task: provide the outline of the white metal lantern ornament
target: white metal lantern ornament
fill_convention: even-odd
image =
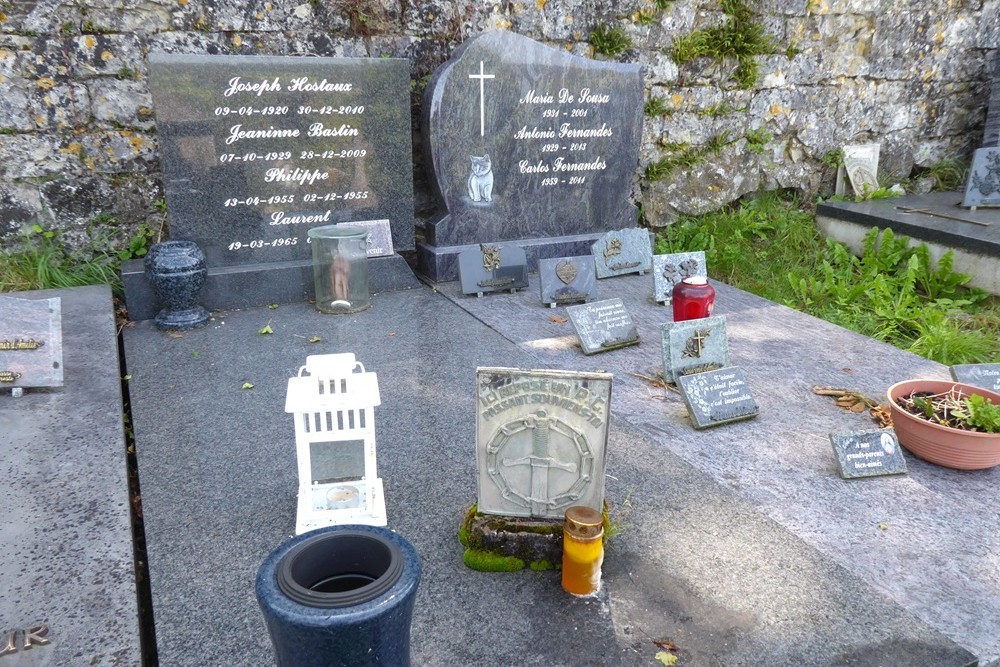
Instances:
[[[298,375],[289,379],[285,410],[294,417],[299,486],[296,534],[325,526],[343,524],[361,524],[383,526],[387,524],[382,480],[377,477],[374,420],[374,407],[381,404],[376,373],[366,371],[353,353],[308,356]]]

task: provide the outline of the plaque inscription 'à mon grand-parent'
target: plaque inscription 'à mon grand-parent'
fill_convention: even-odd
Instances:
[[[630,200],[631,184],[637,168],[642,126],[642,76],[639,66],[585,59],[510,32],[487,32],[465,42],[435,75],[424,94],[422,132],[435,187],[445,211],[428,222],[418,253],[423,271],[434,280],[448,280],[461,245],[524,239],[530,267],[540,258],[585,254],[596,236],[579,245],[579,235],[598,235],[610,229],[634,227],[638,210]]]
[[[410,111],[408,62],[402,59],[177,55],[156,53],[149,55],[150,82],[155,108],[172,238],[196,241],[205,253],[209,267],[234,266],[308,259],[311,254],[306,232],[312,227],[351,221],[389,219],[394,249],[405,250],[414,248]]]

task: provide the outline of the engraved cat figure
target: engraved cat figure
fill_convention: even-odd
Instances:
[[[470,156],[472,167],[472,171],[468,181],[468,190],[470,198],[475,202],[492,202],[493,176],[490,157],[487,154],[481,157]]]

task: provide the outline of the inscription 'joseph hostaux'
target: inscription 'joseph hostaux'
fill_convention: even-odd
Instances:
[[[530,404],[553,405],[573,412],[579,415],[595,428],[601,427],[605,423],[601,417],[605,402],[602,397],[591,397],[590,391],[584,387],[576,387],[573,383],[545,378],[531,378],[500,386],[480,395],[479,401],[484,409],[481,417],[488,420],[511,408]]]
[[[237,76],[229,80],[228,87],[222,95],[229,97],[238,93],[253,93],[259,97],[265,93],[286,91],[291,92],[350,92],[353,87],[353,83],[329,82],[325,78],[318,82],[311,80],[307,77],[292,77],[286,89],[282,87],[279,76],[269,80],[262,80],[258,82],[243,82],[241,77]]]

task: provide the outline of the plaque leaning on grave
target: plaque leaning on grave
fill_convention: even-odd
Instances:
[[[588,255],[579,257],[568,257],[539,260],[539,279],[542,304],[552,307],[572,303],[585,302],[594,296],[596,289],[596,279],[593,257]]]
[[[830,435],[839,470],[840,476],[845,479],[897,474],[906,474],[907,468],[898,441],[893,430],[890,428]]]
[[[525,254],[522,248],[514,246],[505,246],[490,244],[480,244],[479,249],[473,248],[462,252],[459,256],[459,275],[463,294],[476,294],[480,296],[486,293],[502,291],[514,291],[528,287],[528,275]]]
[[[724,316],[709,317],[673,323],[666,323],[661,326],[661,344],[664,378],[667,383],[676,383],[678,378],[683,375],[715,370],[729,365],[729,354],[726,321]]]
[[[566,312],[577,335],[584,354],[588,355],[638,344],[640,341],[638,331],[621,298],[616,298],[567,307]]]
[[[639,66],[590,60],[568,54],[512,32],[487,32],[466,41],[435,74],[424,94],[422,130],[431,176],[444,211],[425,225],[426,241],[417,247],[421,270],[435,281],[454,279],[456,258],[462,245],[518,240],[525,249],[532,269],[540,258],[586,254],[592,242],[607,229],[635,226],[638,210],[629,200],[632,180],[637,167],[642,125],[642,77]]]
[[[758,406],[751,392],[742,369],[738,367],[728,367],[722,369],[678,377],[678,385],[694,427],[699,430],[755,417],[760,413]]]
[[[652,249],[648,230],[636,228],[609,231],[592,245],[597,277],[599,279],[615,276],[637,273],[641,275],[652,268]]]
[[[955,381],[994,391],[1000,393],[1000,362],[991,364],[961,364],[952,366],[949,371]]]
[[[664,305],[671,305],[673,288],[684,279],[690,277],[702,277],[707,278],[707,270],[704,251],[654,255],[652,261],[653,287],[653,300]]]
[[[8,297],[0,297],[0,389],[8,388],[18,390],[30,387],[57,387],[63,385],[63,379],[61,300],[57,297],[45,299],[28,299]]]
[[[1000,147],[978,148],[975,152],[969,174],[962,206],[971,208],[982,207],[1000,207]]]

